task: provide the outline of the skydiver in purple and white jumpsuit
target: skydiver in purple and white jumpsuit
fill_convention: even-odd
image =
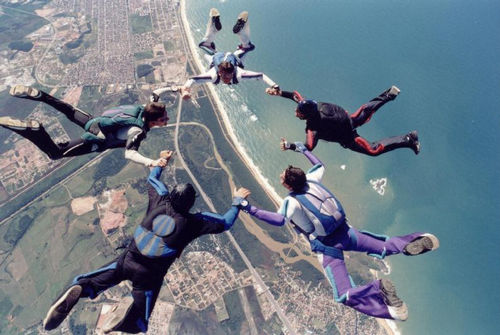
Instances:
[[[358,230],[349,225],[343,209],[340,203],[331,192],[324,187],[321,183],[325,168],[322,162],[316,157],[300,142],[295,142],[295,150],[304,154],[314,166],[306,173],[299,168],[289,166],[280,176],[282,185],[291,191],[277,212],[266,211],[247,204],[243,209],[253,216],[272,225],[281,226],[288,222],[292,224],[297,232],[303,234],[310,242],[312,251],[316,253],[326,276],[332,287],[335,300],[360,312],[374,317],[406,321],[408,314],[406,304],[397,296],[394,286],[388,279],[375,280],[367,284],[360,286],[355,285],[346,268],[344,257],[344,251],[366,252],[368,255],[382,259],[386,256],[402,253],[406,255],[417,255],[438,248],[440,241],[432,234],[418,232],[403,236],[391,237]],[[328,214],[336,223],[334,230],[327,233],[321,232],[313,222],[318,219],[308,208],[311,204],[318,207],[326,205],[320,201],[312,202],[308,205],[302,200],[298,200],[300,195],[317,193],[319,189],[330,198],[330,208]],[[282,139],[282,148],[289,149],[291,145]],[[321,198],[321,194],[313,197]]]
[[[207,29],[204,37],[198,46],[207,53],[205,57],[209,65],[209,69],[204,73],[190,77],[183,86],[179,88],[183,99],[189,99],[191,96],[191,87],[205,83],[212,83],[215,85],[222,83],[229,85],[235,85],[242,81],[251,80],[258,80],[263,81],[267,84],[269,89],[279,90],[279,86],[264,73],[245,70],[243,60],[248,53],[256,48],[250,41],[250,28],[248,20],[248,12],[245,11],[239,14],[238,18],[233,28],[233,33],[237,34],[240,40],[237,50],[233,52],[217,52],[215,44],[215,39],[217,32],[221,30],[220,15],[217,9],[213,8],[210,11]],[[157,101],[160,94],[172,90],[172,87],[158,88],[152,94],[151,101]]]

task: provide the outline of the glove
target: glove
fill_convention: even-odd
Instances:
[[[303,152],[307,151],[307,149],[303,143],[301,142],[297,142],[293,143],[295,144],[295,149],[293,149],[297,152],[299,152],[303,153]]]
[[[232,205],[237,207],[241,210],[247,211],[250,209],[250,205],[248,201],[246,199],[239,197],[234,197],[232,203]]]
[[[157,94],[153,92],[150,97],[150,102],[158,102],[160,98],[161,97]]]

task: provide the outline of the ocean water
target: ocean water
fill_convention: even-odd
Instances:
[[[320,142],[315,152],[327,166],[325,181],[343,203],[353,226],[379,233],[400,235],[416,231],[429,231],[440,237],[441,247],[437,252],[417,257],[396,256],[388,258],[392,267],[391,277],[410,310],[409,320],[397,325],[403,334],[498,334],[500,330],[496,320],[500,314],[500,221],[497,216],[500,205],[500,150],[497,145],[500,122],[500,1],[428,0],[341,0],[272,0],[187,0],[187,14],[196,42],[204,35],[209,8],[216,7],[220,10],[223,29],[215,40],[219,51],[232,51],[239,42],[231,30],[239,11],[249,10],[253,44],[257,46],[245,61],[246,69],[264,72],[286,90],[297,90],[305,97],[338,104],[352,112],[393,84],[401,89],[400,95],[377,112],[369,123],[359,129],[360,135],[373,140],[418,129],[423,151],[416,157],[411,150],[402,149],[377,157],[369,157],[346,150],[333,143]],[[264,83],[257,82],[217,88],[240,143],[279,194],[286,195],[279,183],[278,174],[289,164],[308,168],[308,162],[299,154],[279,151],[279,138],[304,141],[304,123],[294,117],[295,104],[285,99],[264,95]],[[369,179],[388,177],[385,195],[381,196],[372,189]]]

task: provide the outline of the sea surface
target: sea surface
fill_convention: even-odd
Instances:
[[[239,41],[231,30],[239,12],[248,9],[255,51],[249,54],[245,64],[247,69],[264,72],[286,90],[298,90],[304,97],[339,104],[351,112],[392,85],[396,85],[402,90],[397,99],[385,105],[358,132],[367,139],[374,140],[418,130],[422,145],[422,152],[416,157],[411,150],[402,149],[377,157],[369,157],[341,148],[338,144],[321,142],[314,152],[327,166],[325,182],[343,203],[353,226],[378,233],[401,235],[416,231],[431,232],[439,237],[442,246],[436,252],[416,257],[395,256],[388,258],[392,268],[390,276],[410,309],[408,322],[396,324],[403,334],[499,334],[500,298],[500,151],[499,147],[500,113],[500,1],[428,0],[307,0],[220,0],[187,0],[187,16],[196,41],[200,40],[206,28],[209,9],[216,6],[220,11],[223,29],[217,36],[216,45],[220,51],[233,51]],[[279,183],[279,174],[289,163],[307,169],[308,161],[299,154],[279,151],[280,136],[292,141],[304,140],[304,122],[294,117],[295,104],[288,99],[264,95],[265,83],[247,82],[233,88],[226,86],[217,89],[241,145],[271,185],[283,197],[286,193]],[[370,179],[388,178],[385,194],[381,196],[370,185]]]

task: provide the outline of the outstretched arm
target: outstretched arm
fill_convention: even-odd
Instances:
[[[197,215],[201,215],[201,219],[206,223],[211,223],[206,228],[202,230],[201,234],[209,234],[220,233],[224,231],[228,230],[232,227],[238,216],[239,212],[246,200],[245,199],[250,193],[249,189],[241,188],[235,192],[231,206],[231,207],[226,213],[222,215],[217,213],[207,212],[203,212]]]
[[[307,146],[300,142],[291,143],[287,142],[285,138],[281,138],[280,145],[281,150],[285,151],[286,150],[294,150],[294,151],[303,153],[308,159],[311,163],[313,165],[318,165],[318,164],[323,166],[323,164],[307,147]]]
[[[303,98],[298,91],[284,91],[279,88],[270,87],[266,89],[266,93],[272,96],[281,96],[288,99],[292,100],[297,103],[303,100]]]
[[[146,166],[161,166],[160,160],[153,160],[142,155],[138,151],[140,145],[142,141],[146,136],[145,131],[138,127],[129,127],[129,129],[127,132],[127,140],[125,146],[125,158]]]
[[[157,194],[161,196],[168,195],[169,191],[165,184],[160,180],[161,175],[163,171],[163,166],[155,166],[151,171],[148,178],[148,182],[152,185],[155,190]],[[160,155],[160,160],[163,160],[165,166],[173,155],[173,151],[162,151]]]
[[[251,205],[249,205],[247,209],[243,209],[247,212],[253,216],[269,224],[276,226],[281,226],[285,224],[285,218],[282,214],[265,210],[263,210]]]

